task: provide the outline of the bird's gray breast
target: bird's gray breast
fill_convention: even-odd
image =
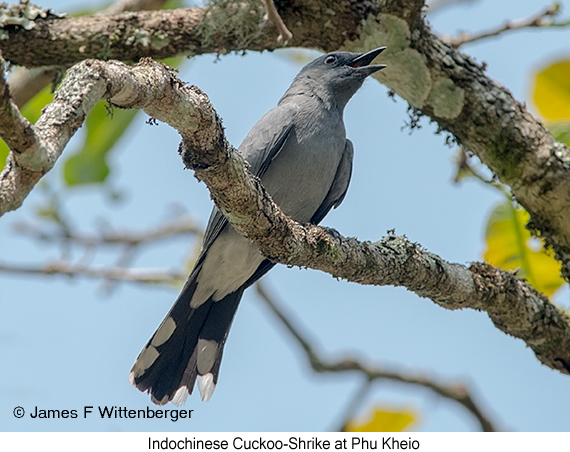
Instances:
[[[300,222],[308,222],[324,200],[332,184],[345,147],[346,137],[342,115],[328,110],[315,108],[302,108],[296,116],[294,125],[282,149],[272,162],[262,178],[263,185],[275,201],[285,213]]]

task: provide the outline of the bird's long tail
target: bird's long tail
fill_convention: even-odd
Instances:
[[[171,310],[138,357],[130,373],[130,382],[140,390],[149,393],[153,402],[162,406],[170,401],[180,406],[191,392],[197,379],[202,399],[206,402],[211,396],[217,383],[223,349],[233,319],[244,290],[245,285],[220,300],[213,301],[211,297],[196,308],[191,307],[191,301],[197,286],[197,270],[189,279]]]

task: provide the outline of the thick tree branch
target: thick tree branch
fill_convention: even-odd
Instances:
[[[69,17],[50,16],[34,20],[29,31],[17,26],[5,25],[2,31],[6,45],[0,45],[5,58],[15,64],[28,67],[48,66],[57,61],[59,65],[69,66],[87,58],[118,59],[125,61],[135,61],[144,56],[152,56],[159,58],[183,54],[192,46],[200,46],[199,38],[196,34],[196,26],[202,19],[203,11],[199,8],[184,10],[127,12],[110,16],[104,15]],[[40,41],[52,41],[52,45],[33,48],[29,45],[39,45]],[[210,46],[209,52],[216,50]],[[99,35],[102,39],[94,38]]]
[[[142,57],[165,58],[175,56],[189,56],[207,53],[227,53],[233,51],[256,50],[272,50],[280,46],[275,28],[264,19],[265,11],[264,3],[259,0],[234,1],[230,0],[215,0],[204,7],[163,11],[146,11],[116,14],[73,17],[62,17],[46,13],[26,21],[27,28],[14,24],[21,22],[23,13],[15,7],[4,11],[5,19],[0,25],[0,48],[5,58],[14,64],[32,67],[51,65],[56,61],[63,65],[70,65],[88,58],[108,60],[137,61]],[[346,40],[356,38],[363,17],[379,12],[376,0],[345,1],[329,0],[296,0],[285,2],[274,1],[280,16],[294,37],[289,44],[296,46],[332,50],[340,48]]]
[[[482,431],[497,431],[492,423],[483,413],[471,396],[466,386],[461,384],[447,385],[437,383],[435,379],[420,375],[410,375],[403,372],[388,371],[377,367],[365,365],[358,360],[347,358],[337,361],[328,361],[324,359],[317,353],[315,348],[293,324],[269,294],[262,283],[258,282],[256,286],[257,292],[265,303],[302,347],[311,366],[315,372],[338,372],[357,371],[363,374],[369,382],[376,380],[389,380],[411,385],[422,386],[432,391],[439,396],[455,401],[471,412],[479,422]]]
[[[26,120],[22,118],[16,121],[25,125],[25,130],[18,135],[30,137],[26,140],[20,140],[18,147],[10,140],[14,130],[6,126],[0,128],[1,136],[11,149],[5,166],[0,176],[0,215],[19,207],[30,191],[45,173],[51,169],[60,155],[68,141],[81,125],[86,116],[105,93],[106,86],[98,78],[99,74],[95,74],[91,79],[84,77],[78,80],[79,85],[71,86],[67,85],[65,91],[65,99],[56,94],[53,102],[46,108],[32,130]],[[12,100],[5,82],[2,77],[4,87],[2,101],[0,105],[0,114],[2,118],[11,117],[15,118],[20,115]]]
[[[23,67],[17,67],[11,75],[9,83],[11,92],[15,102],[20,108],[23,105],[37,94],[46,86],[51,83],[55,85],[61,77],[61,75],[67,67],[58,65],[53,66],[47,66],[30,69]],[[127,11],[136,11],[153,10],[162,8],[167,0],[119,0],[102,11],[101,14],[116,14]]]
[[[500,329],[526,341],[544,364],[570,374],[569,317],[513,275],[478,263],[468,268],[447,262],[400,237],[390,235],[375,243],[361,242],[315,226],[302,226],[285,217],[265,193],[259,182],[245,171],[242,157],[226,142],[221,122],[199,89],[185,87],[163,67],[146,61],[131,72],[118,63],[85,62],[76,67],[34,128],[40,147],[10,156],[8,168],[3,172],[0,189],[22,199],[42,174],[50,169],[65,144],[97,100],[103,96],[118,107],[143,108],[153,117],[167,122],[179,131],[183,139],[181,151],[184,162],[208,185],[217,204],[239,232],[258,243],[263,253],[277,262],[314,268],[361,284],[401,285],[449,309],[468,307],[485,310]],[[502,181],[510,185],[519,202],[531,213],[532,225],[541,232],[563,263],[568,277],[570,226],[566,212],[570,211],[569,149],[554,141],[546,129],[512,98],[510,93],[485,76],[482,68],[432,34],[421,17],[423,0],[384,1],[382,14],[373,13],[371,8],[350,9],[351,1],[328,2],[333,12],[343,8],[362,12],[367,19],[362,27],[346,28],[355,16],[345,16],[335,31],[337,41],[340,29],[345,47],[357,50],[387,43],[386,62],[390,66],[378,76],[385,84],[452,133],[494,171]],[[131,39],[130,59],[141,51],[161,55],[155,44],[156,32],[163,30],[168,54],[189,52],[190,47],[201,51],[272,47],[265,31],[254,33],[233,16],[232,41],[227,33],[208,40],[201,33],[190,35],[224,8],[215,5],[205,15],[203,10],[185,10],[158,14],[153,21],[143,13],[111,17],[87,18],[81,30],[89,23],[102,33],[111,26],[119,27],[118,42]],[[91,53],[101,54],[97,42],[83,41],[81,49],[72,50],[77,43],[72,39],[69,54],[57,46],[57,32],[70,39],[68,27],[72,20],[50,17],[34,20],[36,26],[25,32],[21,27],[3,27],[8,39],[0,40],[0,46],[17,59],[15,48],[30,48],[40,32],[55,39],[48,58],[70,55],[72,59]],[[300,20],[299,31],[291,29],[300,44],[326,42],[326,36]],[[313,2],[309,0],[289,3],[279,11],[286,24]],[[35,176],[13,186],[5,184],[19,171],[31,172]],[[137,42],[137,27],[143,27],[147,38],[144,45]],[[18,207],[18,202],[6,203],[3,197],[0,213]],[[180,41],[167,33],[174,17]],[[338,46],[335,40],[319,47]],[[116,50],[108,47],[104,57]]]
[[[568,147],[554,140],[548,130],[517,101],[508,90],[485,75],[483,67],[459,51],[448,46],[430,31],[418,10],[424,0],[387,1],[382,14],[368,19],[362,30],[360,39],[351,43],[350,48],[360,48],[368,42],[382,42],[389,48],[382,56],[388,67],[375,77],[406,100],[421,114],[427,115],[443,129],[452,133],[459,143],[475,154],[494,172],[501,182],[509,186],[517,200],[531,215],[529,228],[545,239],[546,243],[553,248],[562,265],[562,273],[566,280],[570,280],[570,222],[568,216],[570,209],[570,155]]]
[[[375,77],[406,100],[421,114],[426,115],[455,136],[458,142],[478,156],[512,191],[517,200],[531,215],[530,228],[553,248],[562,265],[563,276],[570,281],[570,170],[570,155],[567,147],[555,141],[545,127],[514,99],[509,91],[486,76],[482,67],[432,34],[422,15],[424,0],[355,1],[351,0],[275,0],[274,5],[294,36],[292,45],[330,50],[342,48],[359,51],[385,45],[389,48],[382,56],[388,67]],[[274,27],[259,27],[263,22],[262,1],[252,0],[237,3],[230,0],[217,0],[202,8],[168,11],[128,13],[110,16],[67,18],[46,14],[40,15],[20,25],[8,14],[0,33],[0,49],[12,63],[34,66],[54,63],[71,64],[87,57],[114,58],[131,61],[141,56],[161,57],[238,50],[256,50],[275,49],[276,43]]]
[[[312,225],[301,225],[286,217],[265,191],[259,180],[250,174],[240,153],[226,141],[221,122],[205,94],[195,87],[184,86],[166,66],[146,60],[131,68],[121,63],[88,60],[73,67],[36,125],[36,133],[43,149],[50,149],[46,158],[27,158],[26,163],[47,163],[51,165],[92,107],[101,98],[107,99],[111,104],[125,108],[142,108],[154,118],[166,122],[176,129],[182,137],[180,152],[183,160],[208,187],[216,204],[237,231],[258,244],[262,253],[275,262],[320,270],[339,278],[362,284],[403,286],[421,296],[429,298],[446,309],[472,308],[486,311],[496,326],[504,332],[524,340],[543,364],[570,375],[570,317],[527,284],[509,273],[484,264],[474,264],[467,268],[462,265],[450,263],[403,238],[391,234],[374,243],[344,237],[335,231]],[[13,168],[3,173],[9,179]],[[0,190],[12,188],[1,185]]]
[[[151,116],[164,118],[184,136],[195,133],[199,135],[204,121],[209,122],[214,121],[215,114],[208,101],[206,95],[196,88],[184,88],[181,82],[172,75],[171,71],[164,66],[150,62],[136,66],[132,71],[122,63],[114,62],[104,63],[88,60],[71,69],[68,75],[55,95],[52,103],[46,107],[34,127],[32,144],[23,149],[12,149],[9,155],[7,164],[0,176],[0,215],[19,207],[27,195],[43,175],[51,169],[67,143],[83,122],[87,115],[98,101],[105,98],[113,104],[127,108],[144,108],[148,105]],[[158,105],[152,105],[153,101],[162,96],[165,100]],[[0,132],[4,136],[9,129],[2,128]],[[193,119],[197,122],[187,122],[187,118]],[[18,111],[11,103],[13,111]],[[9,109],[4,116],[9,116]]]

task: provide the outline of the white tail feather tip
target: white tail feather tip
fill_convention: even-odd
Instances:
[[[197,379],[197,383],[201,397],[204,402],[208,401],[212,396],[215,389],[214,377],[212,373],[209,373],[205,375],[198,375]]]
[[[172,401],[175,405],[180,406],[185,402],[188,396],[188,390],[187,386],[181,386],[176,392],[173,397]]]

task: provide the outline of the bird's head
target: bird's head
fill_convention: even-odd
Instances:
[[[387,47],[381,47],[364,53],[340,52],[334,52],[323,55],[309,63],[298,74],[297,78],[308,82],[324,89],[343,107],[362,85],[366,77],[386,67],[385,65],[371,65],[372,61]]]

